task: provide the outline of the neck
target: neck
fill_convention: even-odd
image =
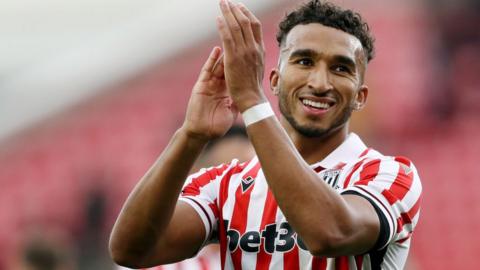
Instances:
[[[292,127],[286,120],[282,118],[281,122],[287,133],[298,151],[303,158],[308,164],[312,164],[322,160],[330,154],[334,150],[340,145],[344,142],[348,135],[348,122],[343,126],[324,137],[307,137],[301,134]]]

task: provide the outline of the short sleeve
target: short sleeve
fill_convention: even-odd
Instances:
[[[197,213],[200,217],[205,227],[206,234],[203,246],[209,243],[218,241],[216,238],[218,227],[219,211],[217,201],[220,181],[227,175],[229,171],[237,165],[237,161],[234,160],[230,163],[224,164],[214,167],[206,168],[202,169],[198,172],[193,174],[188,177],[182,190],[179,200],[188,203]]]
[[[341,194],[354,194],[359,195],[367,199],[373,205],[379,216],[380,224],[380,235],[374,249],[381,249],[393,242],[401,243],[409,239],[413,232],[419,217],[422,186],[416,169],[412,162],[406,158],[402,157],[385,157],[380,159],[374,159],[366,160],[357,170],[352,173],[351,185],[344,190]]]

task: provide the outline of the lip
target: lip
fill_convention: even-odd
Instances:
[[[300,102],[305,99],[311,100],[315,102],[327,103],[332,107],[336,104],[336,100],[330,97],[321,97],[305,95],[299,97]]]
[[[322,96],[322,97],[311,95],[306,94],[299,96],[298,100],[302,106],[303,110],[308,116],[319,117],[323,116],[336,106],[337,101],[333,98],[328,96]],[[306,105],[302,102],[305,98],[306,99],[316,102],[325,103],[327,103],[331,106],[327,109],[314,108]]]
[[[334,100],[327,98],[321,98],[315,97],[317,98],[313,98],[307,97],[309,98],[300,98],[299,101],[303,109],[303,110],[308,116],[319,117],[323,116],[331,110],[336,106],[336,102]],[[308,99],[317,102],[327,103],[331,106],[327,109],[314,108],[306,105],[301,101],[304,99]]]

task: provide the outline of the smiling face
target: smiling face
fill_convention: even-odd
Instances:
[[[366,100],[368,89],[363,83],[363,76],[366,65],[366,58],[359,40],[355,37],[342,31],[316,23],[312,23],[304,25],[297,25],[290,31],[281,47],[280,60],[278,69],[273,70],[270,77],[272,89],[279,98],[279,108],[288,124],[301,134],[308,137],[325,137],[341,129],[347,129],[347,123],[353,110],[362,108]]]

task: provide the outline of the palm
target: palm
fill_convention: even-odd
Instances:
[[[193,88],[188,107],[185,121],[188,127],[190,132],[209,139],[223,136],[232,125],[236,117],[237,112],[228,93],[223,73],[223,65],[221,61],[215,66],[215,63],[218,62],[220,51],[216,47],[202,69],[200,76]]]

